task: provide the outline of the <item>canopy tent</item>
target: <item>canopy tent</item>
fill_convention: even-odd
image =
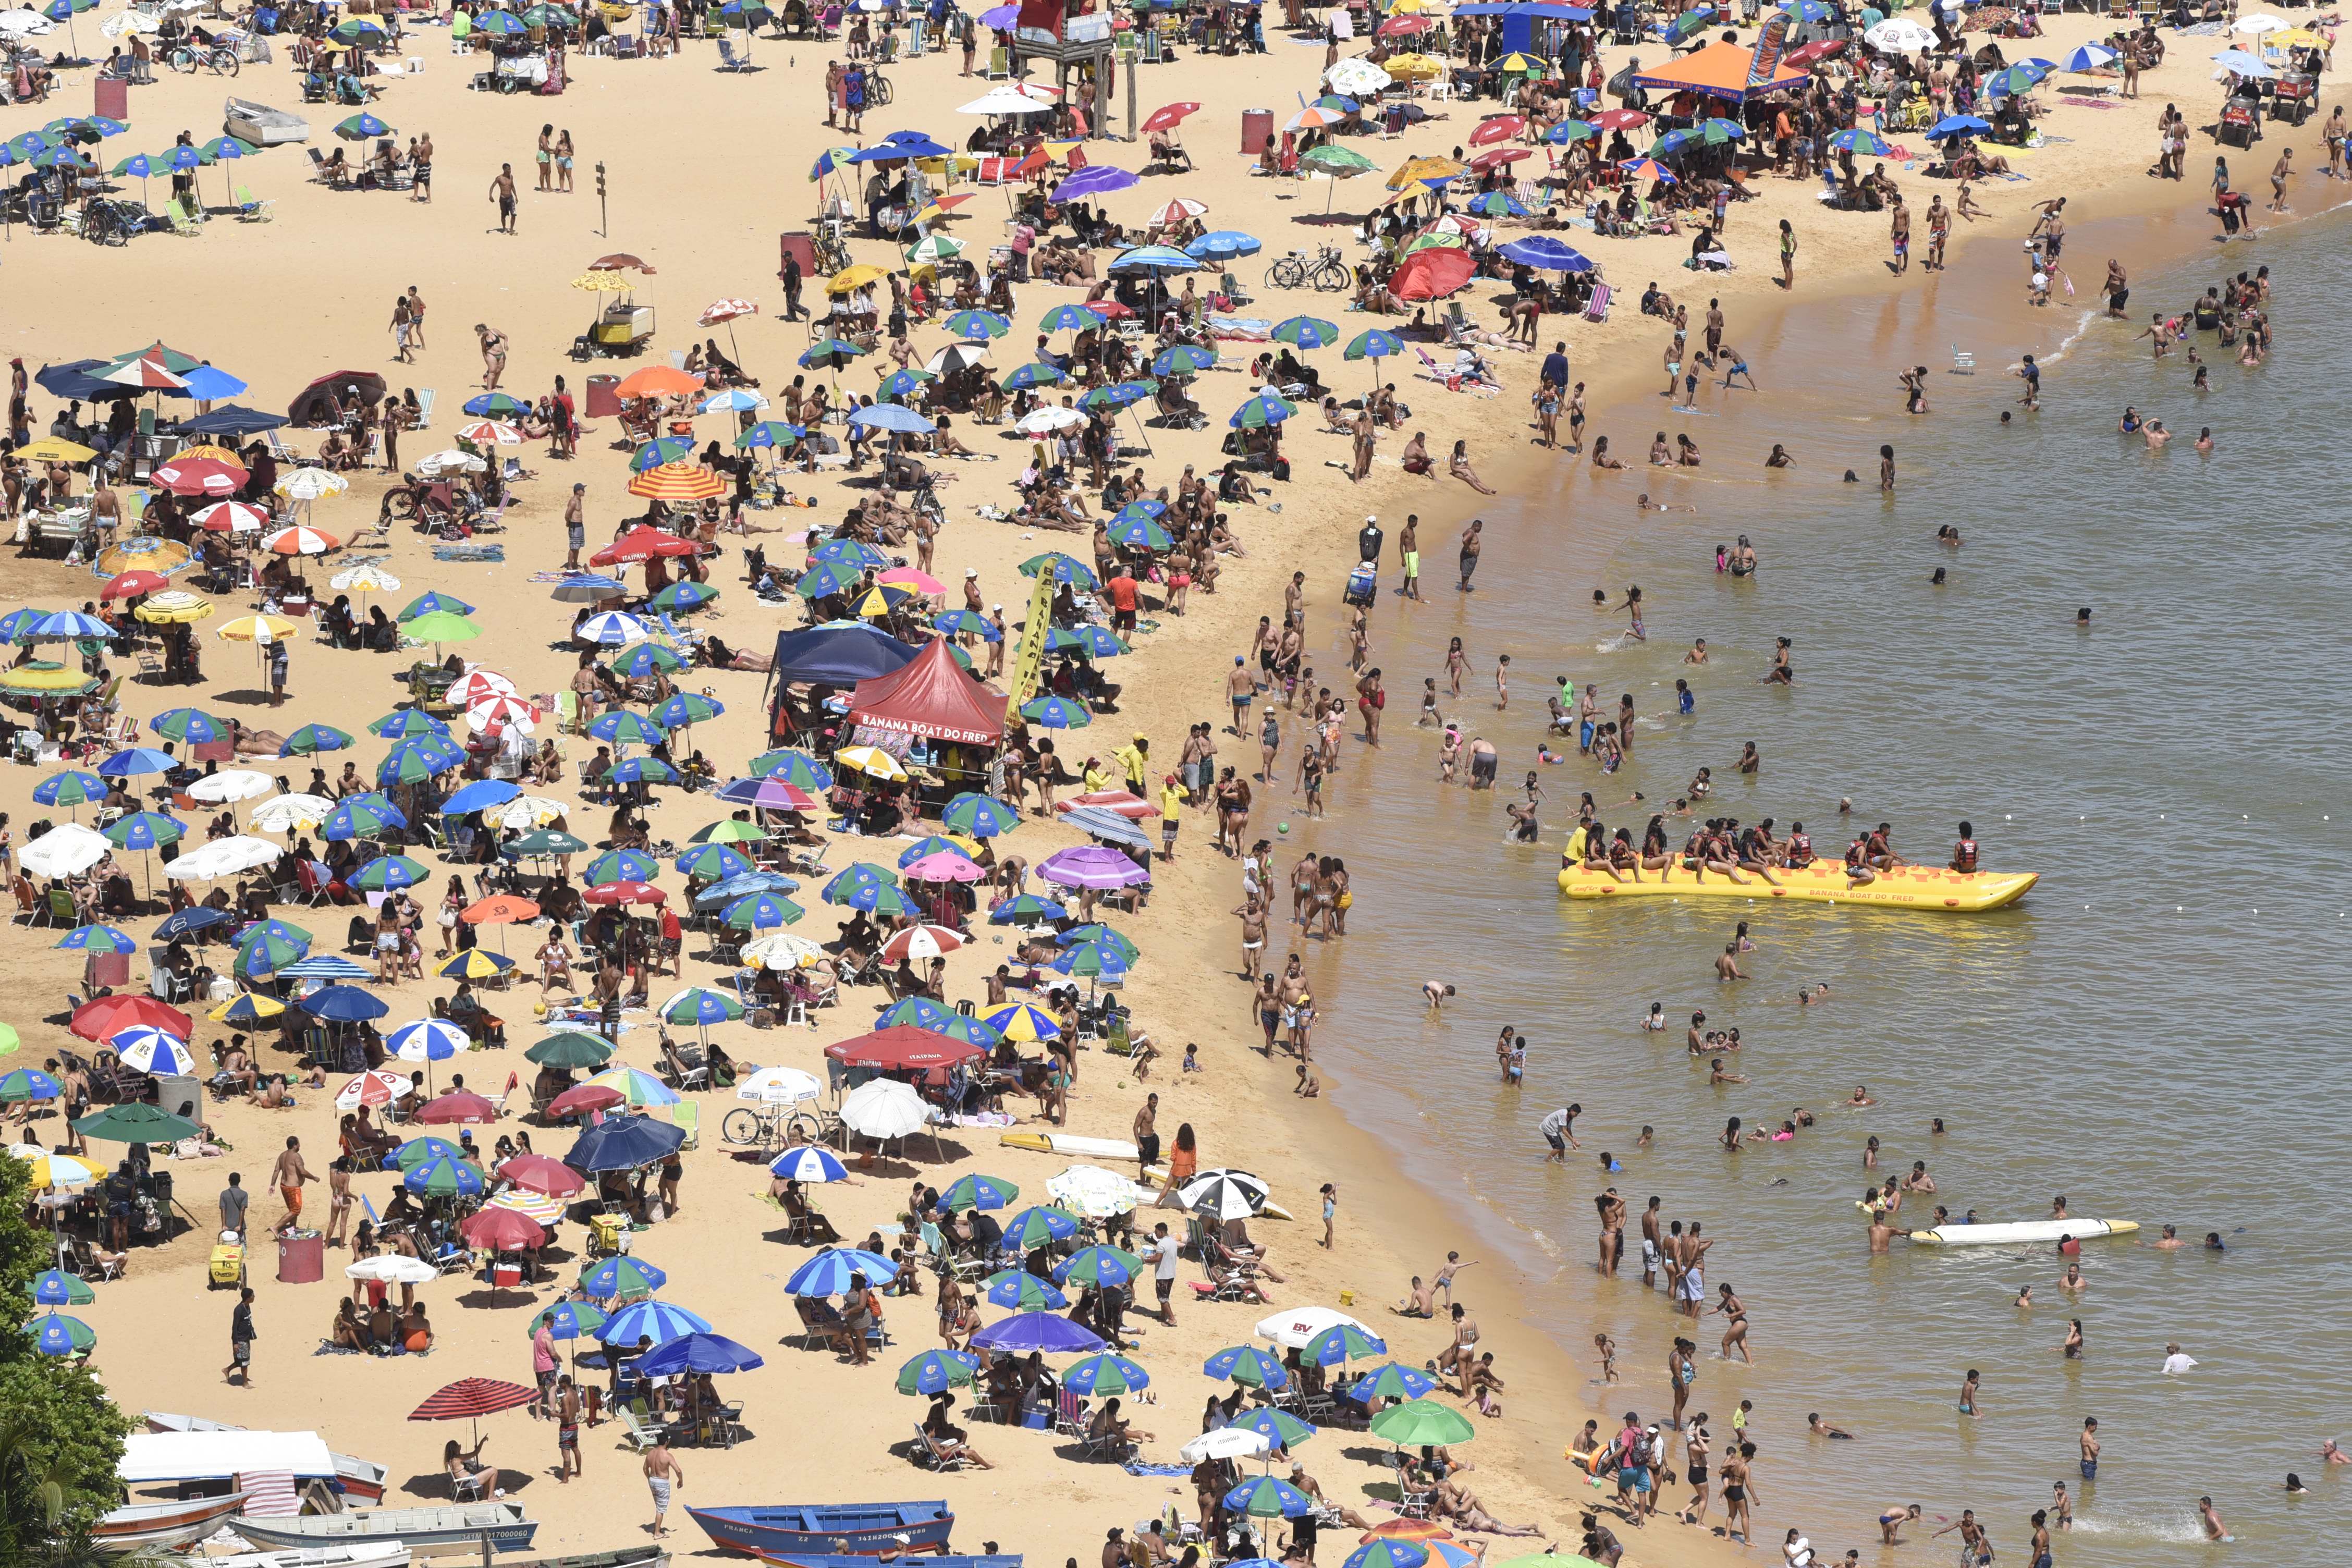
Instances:
[[[771,678],[778,683],[814,682],[847,686],[897,671],[914,658],[919,650],[864,624],[828,624],[778,634]]]
[[[118,1478],[129,1487],[219,1479],[256,1471],[286,1471],[300,1478],[333,1478],[338,1471],[333,1456],[315,1432],[283,1433],[231,1429],[131,1434],[124,1439],[124,1452],[118,1465]]]
[[[1003,738],[1006,699],[965,672],[952,658],[946,639],[935,637],[913,660],[891,674],[860,681],[852,694],[849,719],[854,725],[961,743],[994,745]]]
[[[949,1068],[985,1054],[980,1046],[912,1025],[896,1025],[825,1047],[824,1054],[847,1067],[870,1068],[883,1072],[920,1072],[932,1083],[945,1082]]]
[[[1776,49],[1769,59],[1760,58],[1759,48],[1748,46],[1719,41],[1633,78],[1635,87],[1660,91],[1693,91],[1737,104],[1770,92],[1801,87],[1809,73],[1781,64]]]

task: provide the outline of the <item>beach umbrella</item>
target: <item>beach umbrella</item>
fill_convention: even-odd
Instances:
[[[1225,1495],[1224,1504],[1228,1509],[1255,1518],[1298,1518],[1316,1511],[1314,1501],[1294,1488],[1267,1475],[1243,1482]]]
[[[968,1210],[994,1210],[1007,1207],[1019,1197],[1021,1189],[1014,1184],[998,1177],[979,1173],[970,1173],[959,1179],[940,1194],[940,1206],[950,1212]]]
[[[1184,376],[1213,367],[1218,363],[1218,353],[1211,344],[1177,344],[1155,356],[1150,367],[1153,375],[1160,377]]]
[[[614,1047],[601,1037],[576,1031],[568,1031],[551,1036],[530,1047],[525,1053],[526,1058],[542,1066],[569,1069],[599,1068],[611,1059]]]
[[[1068,1306],[1067,1299],[1051,1282],[1020,1269],[1004,1269],[992,1276],[985,1281],[985,1299],[992,1304],[1022,1310],[1061,1310]]]
[[[1367,1360],[1388,1353],[1386,1342],[1350,1323],[1336,1323],[1318,1333],[1300,1349],[1302,1361],[1308,1363],[1328,1366],[1356,1360]]]
[[[661,1005],[657,1014],[663,1021],[676,1025],[694,1025],[705,1026],[712,1023],[740,1018],[744,1011],[739,1000],[704,987],[693,986],[680,991]]]
[[[862,1276],[869,1286],[880,1287],[895,1276],[897,1266],[887,1258],[860,1248],[835,1247],[822,1249],[806,1260],[785,1282],[786,1294],[805,1299],[845,1294],[851,1288],[852,1276]]]
[[[613,1313],[598,1333],[601,1340],[608,1346],[634,1347],[640,1338],[650,1338],[657,1345],[690,1333],[712,1331],[711,1323],[688,1309],[653,1299],[636,1300]]]
[[[590,1298],[601,1300],[627,1300],[654,1296],[667,1280],[667,1271],[645,1260],[625,1255],[607,1258],[586,1268],[580,1278],[580,1287]]]
[[[488,1125],[498,1121],[499,1106],[483,1097],[464,1091],[451,1091],[440,1095],[415,1110],[414,1121],[426,1124],[463,1124]]]
[[[1415,1541],[1382,1535],[1361,1544],[1344,1560],[1341,1568],[1420,1568],[1427,1563],[1431,1554],[1427,1547]]]
[[[533,1389],[520,1384],[479,1377],[469,1377],[445,1386],[411,1412],[408,1420],[420,1421],[467,1419],[473,1425],[477,1448],[479,1445],[478,1422],[479,1417],[533,1403],[539,1396]]]
[[[52,775],[35,787],[32,798],[39,805],[76,807],[80,804],[101,800],[108,795],[110,787],[104,780],[92,773],[77,770],[67,770]]]
[[[1053,1271],[1056,1281],[1102,1287],[1123,1287],[1140,1278],[1144,1270],[1143,1258],[1123,1249],[1107,1245],[1097,1245],[1080,1249]]]
[[[126,955],[138,952],[138,942],[125,932],[106,924],[89,924],[75,928],[54,946],[60,950],[106,952]]]
[[[634,1108],[673,1105],[680,1102],[681,1097],[658,1079],[637,1068],[621,1065],[599,1073],[589,1080],[590,1086],[612,1089],[622,1095],[623,1102]]]
[[[111,1037],[109,1042],[125,1065],[137,1071],[155,1076],[191,1075],[196,1071],[196,1060],[186,1041],[155,1027],[138,1026]]]
[[[333,1097],[337,1110],[351,1110],[363,1106],[382,1106],[415,1092],[407,1079],[385,1069],[375,1069],[362,1072],[341,1086]]]
[[[425,1136],[409,1140],[397,1146],[383,1168],[406,1171],[435,1159],[470,1160],[469,1152],[458,1145],[438,1137]]]
[[[101,1112],[74,1121],[69,1125],[86,1139],[148,1144],[173,1143],[201,1135],[201,1129],[193,1121],[142,1103],[128,1103],[113,1106]]]
[[[635,1363],[637,1371],[649,1377],[684,1373],[724,1373],[757,1368],[764,1364],[763,1358],[751,1350],[720,1334],[700,1331],[681,1335],[662,1342]]]
[[[1271,1445],[1262,1434],[1228,1426],[1204,1432],[1183,1444],[1177,1452],[1189,1464],[1255,1457],[1268,1453]],[[1225,1568],[1281,1568],[1272,1559],[1255,1558],[1234,1561]]]
[[[1858,156],[1883,157],[1890,155],[1892,149],[1883,139],[1869,131],[1857,127],[1837,132],[1830,138],[1829,144],[1832,149],[1853,152]]]
[[[1020,1353],[1034,1351],[1049,1353],[1096,1352],[1107,1348],[1102,1339],[1066,1318],[1050,1312],[1028,1311],[1009,1316],[975,1332],[969,1342],[975,1349]]]
[[[967,340],[980,341],[990,340],[1005,335],[1011,330],[1012,322],[1004,316],[984,310],[965,310],[950,314],[942,324],[950,331]]]
[[[152,935],[152,940],[166,943],[209,930],[215,926],[231,923],[234,919],[227,911],[197,905],[175,911],[161,921]]]
[[[1039,1205],[1022,1210],[1011,1216],[1003,1226],[1006,1243],[1026,1251],[1033,1250],[1072,1238],[1076,1233],[1079,1222],[1075,1216],[1057,1207]]]
[[[1005,924],[1049,923],[1066,917],[1065,906],[1054,900],[1031,894],[1022,894],[1000,901],[991,907],[989,918],[992,923]]]
[[[1000,382],[1000,390],[1010,392],[1060,383],[1067,379],[1067,374],[1058,367],[1043,362],[1034,361],[1018,367]]]
[[[1412,1400],[1376,1413],[1370,1423],[1372,1433],[1402,1447],[1465,1443],[1475,1436],[1475,1429],[1468,1418],[1450,1406],[1433,1400]]]
[[[1092,715],[1085,706],[1056,697],[1046,697],[1034,700],[1022,705],[1020,712],[1029,722],[1047,729],[1071,729],[1086,727],[1092,723]]]
[[[973,792],[963,792],[951,798],[941,814],[942,826],[975,838],[987,838],[1003,835],[1020,825],[1019,809],[996,797]]]
[[[284,756],[305,755],[349,748],[352,743],[352,736],[327,725],[312,723],[304,725],[289,734],[280,754]]]
[[[817,1146],[808,1145],[790,1149],[771,1163],[769,1168],[772,1174],[788,1181],[824,1184],[848,1179],[846,1168],[829,1150]]]
[[[530,1320],[527,1331],[535,1336],[541,1323],[547,1324],[552,1340],[575,1341],[582,1338],[593,1338],[607,1320],[606,1314],[599,1309],[585,1302],[565,1300],[557,1302],[542,1310]]]
[[[45,1072],[31,1068],[17,1068],[0,1076],[0,1103],[26,1103],[53,1100],[60,1097],[63,1091],[57,1080]]]
[[[658,875],[661,866],[659,861],[646,852],[635,849],[619,849],[606,852],[589,863],[583,879],[590,886],[623,881],[646,881]]]
[[[1202,1372],[1212,1379],[1229,1380],[1243,1385],[1273,1389],[1286,1386],[1289,1377],[1279,1359],[1259,1347],[1253,1345],[1235,1345],[1215,1352],[1203,1363]]]
[[[1304,352],[1326,347],[1338,341],[1339,333],[1337,324],[1330,321],[1302,315],[1289,318],[1276,324],[1269,333],[1271,340],[1290,342]]]
[[[1297,405],[1271,392],[1262,392],[1243,404],[1229,418],[1229,426],[1235,429],[1262,428],[1278,425],[1297,413]]]
[[[956,1386],[968,1386],[976,1382],[980,1358],[964,1352],[950,1350],[934,1350],[924,1352],[904,1364],[898,1374],[897,1385],[900,1394],[927,1396],[936,1394]]]
[[[422,1162],[405,1171],[402,1184],[408,1192],[427,1196],[480,1196],[486,1190],[483,1175],[474,1165],[462,1160],[442,1157]]]
[[[437,736],[425,736],[402,742],[394,747],[377,769],[377,785],[387,789],[394,784],[416,783],[459,767],[465,761],[465,753],[450,741]]]
[[[486,980],[511,970],[514,966],[514,961],[498,953],[478,948],[460,952],[435,966],[433,973],[438,977],[455,980]]]
[[[1349,1397],[1368,1405],[1376,1399],[1416,1400],[1439,1386],[1434,1380],[1420,1370],[1391,1362],[1357,1380],[1349,1389]]]
[[[58,1357],[86,1354],[95,1346],[95,1332],[80,1320],[51,1311],[24,1325],[34,1333],[34,1349],[38,1355]]]
[[[95,1300],[95,1293],[80,1278],[51,1268],[36,1276],[27,1283],[27,1293],[36,1304],[44,1306],[85,1305]]]
[[[359,980],[368,978],[368,972],[354,962],[339,954],[308,954],[277,973],[283,978],[310,978],[341,980]]]

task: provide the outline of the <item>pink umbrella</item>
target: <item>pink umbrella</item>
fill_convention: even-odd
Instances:
[[[553,1198],[565,1198],[584,1189],[585,1182],[580,1173],[553,1157],[534,1154],[514,1156],[498,1168],[498,1173],[520,1188]]]
[[[945,593],[945,587],[940,581],[909,565],[886,569],[877,574],[877,584],[904,586],[925,595],[939,595]]]
[[[920,960],[941,956],[965,946],[967,939],[950,928],[936,925],[921,925],[897,932],[883,947],[881,956],[887,962],[894,963],[908,960]]]
[[[583,1084],[567,1090],[549,1104],[546,1113],[556,1119],[604,1110],[621,1104],[625,1097],[617,1089],[606,1085]]]
[[[919,858],[904,868],[903,875],[907,879],[926,882],[971,882],[984,879],[988,872],[967,857],[943,850]]]
[[[413,1120],[425,1123],[458,1123],[490,1124],[498,1119],[498,1107],[483,1097],[464,1091],[453,1091],[433,1100],[416,1110]]]
[[[483,1208],[463,1221],[459,1227],[461,1235],[473,1247],[492,1251],[525,1250],[543,1245],[548,1237],[544,1228],[523,1214],[509,1208]]]

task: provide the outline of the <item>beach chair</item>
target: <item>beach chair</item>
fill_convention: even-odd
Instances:
[[[1585,320],[1598,323],[1605,322],[1613,293],[1612,287],[1602,283],[1597,283],[1592,286],[1584,311]]]
[[[681,1149],[691,1150],[698,1147],[699,1118],[699,1104],[690,1100],[683,1100],[670,1108],[672,1123],[686,1135]]]
[[[1976,368],[1975,358],[1972,351],[1965,350],[1956,343],[1951,345],[1952,362],[1951,374],[1974,375]]]
[[[1055,1430],[1057,1435],[1083,1439],[1085,1436],[1088,1402],[1074,1391],[1065,1387],[1058,1391],[1055,1419]]]
[[[918,1423],[914,1427],[916,1440],[910,1450],[910,1456],[919,1468],[942,1472],[961,1469],[971,1462],[968,1457],[961,1453],[951,1454],[942,1448]]]
[[[238,220],[244,222],[263,223],[274,221],[274,199],[256,199],[246,186],[238,185],[234,188]]]
[[[430,429],[437,394],[436,390],[432,388],[419,389],[417,395],[418,406],[415,429]]]
[[[667,1424],[651,1415],[641,1400],[617,1406],[615,1413],[627,1440],[636,1451],[643,1452],[659,1443],[667,1433]]]
[[[1081,1461],[1107,1458],[1116,1464],[1124,1465],[1136,1447],[1133,1440],[1115,1433],[1106,1432],[1098,1434],[1082,1431],[1078,1436],[1079,1458]]]
[[[164,213],[173,232],[180,237],[199,237],[203,234],[202,208],[194,197],[184,197],[167,203]]]
[[[735,53],[730,40],[722,36],[717,41],[721,62],[718,69],[728,72],[737,72],[745,68],[745,62],[739,59]]]
[[[995,46],[991,48],[983,79],[991,80],[1005,79],[1010,78],[1010,48],[1004,46]]]

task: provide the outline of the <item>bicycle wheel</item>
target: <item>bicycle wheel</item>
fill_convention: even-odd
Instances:
[[[893,95],[891,85],[887,79],[876,75],[870,75],[867,79],[866,91],[869,104],[887,105],[892,102]]]
[[[226,49],[216,49],[212,56],[211,63],[214,72],[234,78],[239,74],[240,62],[234,51]]]
[[[1336,261],[1325,260],[1315,268],[1308,279],[1312,287],[1318,291],[1344,291],[1352,286],[1352,274],[1346,265]]]
[[[796,1111],[782,1125],[787,1143],[797,1142],[813,1144],[821,1143],[824,1137],[824,1124],[818,1117],[809,1111]]]
[[[762,1120],[759,1113],[748,1108],[738,1108],[729,1111],[721,1124],[722,1138],[727,1144],[755,1145],[761,1142]]]
[[[197,68],[199,62],[194,50],[184,47],[171,49],[166,56],[166,62],[173,70],[184,73],[193,73]]]
[[[1295,289],[1304,286],[1305,269],[1297,258],[1286,257],[1278,259],[1268,268],[1265,277],[1267,285],[1274,288]]]

